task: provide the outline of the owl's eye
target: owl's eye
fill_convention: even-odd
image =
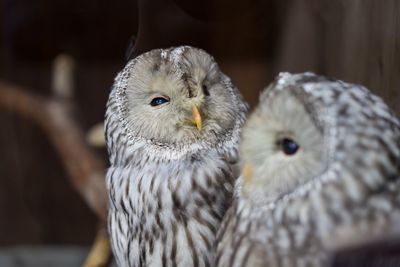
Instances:
[[[280,142],[280,145],[282,150],[285,154],[290,156],[296,154],[299,149],[299,145],[294,141],[291,139],[287,138],[283,138]]]
[[[202,87],[202,89],[205,95],[208,96],[210,95],[209,91],[207,86],[203,84]]]
[[[169,102],[169,99],[162,97],[156,97],[155,99],[154,97],[150,103],[151,106],[158,106],[163,104]]]

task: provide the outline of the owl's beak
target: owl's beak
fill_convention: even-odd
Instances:
[[[252,168],[250,164],[248,163],[244,163],[242,173],[244,180],[245,183],[250,183],[252,180]]]
[[[193,105],[192,108],[192,121],[197,127],[199,131],[202,129],[202,120],[198,107],[195,105]]]

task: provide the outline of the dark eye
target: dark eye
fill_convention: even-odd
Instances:
[[[299,149],[299,145],[294,141],[293,140],[288,138],[285,138],[280,141],[280,145],[283,152],[287,155],[292,155],[296,154]]]
[[[168,102],[170,101],[166,98],[162,97],[157,97],[153,99],[152,100],[150,103],[151,106],[158,106]]]
[[[208,89],[208,87],[207,86],[203,84],[202,87],[202,89],[205,95],[208,96],[210,95]]]

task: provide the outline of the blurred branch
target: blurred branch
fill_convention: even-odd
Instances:
[[[56,57],[53,68],[52,83],[53,97],[48,98],[31,93],[29,89],[0,81],[0,108],[13,112],[34,122],[45,132],[58,153],[67,172],[69,180],[85,201],[88,206],[96,213],[100,220],[100,227],[93,245],[84,265],[86,267],[106,266],[111,256],[111,251],[106,229],[107,197],[105,182],[105,167],[102,159],[93,153],[86,141],[87,137],[72,115],[73,107],[71,103],[74,93],[74,61],[72,57],[63,54]],[[101,142],[102,130],[98,126],[91,139]]]
[[[74,77],[75,71],[75,62],[72,56],[65,54],[60,54],[54,59],[52,73],[52,90],[55,97],[67,99],[72,99],[75,89],[75,81]]]
[[[83,265],[83,267],[93,267],[106,266],[111,256],[111,249],[109,241],[108,236],[107,230],[104,228],[100,228],[97,234],[94,242],[90,252]]]
[[[86,140],[88,143],[89,144],[94,147],[104,147],[106,146],[106,142],[104,134],[104,124],[102,123],[98,123],[90,128],[87,133],[86,136]]]
[[[60,156],[68,175],[70,181],[83,198],[88,205],[98,216],[103,223],[106,219],[107,207],[107,197],[104,179],[105,166],[103,162],[88,146],[85,142],[85,134],[71,115],[72,106],[65,100],[59,100],[52,98],[47,98],[31,93],[29,89],[0,81],[0,108],[15,113],[36,123],[46,134]]]

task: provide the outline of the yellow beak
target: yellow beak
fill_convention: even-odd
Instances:
[[[252,169],[250,165],[251,164],[245,163],[244,164],[242,172],[245,184],[246,183],[250,183],[252,180]]]
[[[192,108],[192,122],[197,126],[198,130],[201,130],[202,128],[202,120],[199,110],[196,105],[193,105]]]

